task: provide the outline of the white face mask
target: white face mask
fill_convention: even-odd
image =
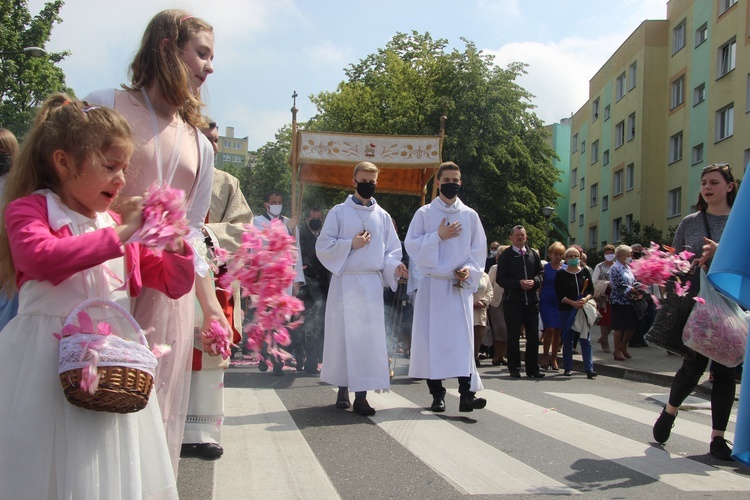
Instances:
[[[632,263],[633,260],[632,257],[628,257],[627,259],[626,257],[626,263],[628,264]]]
[[[491,250],[490,252],[490,256],[496,256],[497,252],[497,250]]]
[[[283,205],[279,204],[280,205],[269,205],[269,210],[268,208],[269,213],[275,217],[279,215],[281,213]]]
[[[613,262],[615,259],[615,254],[608,254],[604,256],[604,257],[607,262]]]

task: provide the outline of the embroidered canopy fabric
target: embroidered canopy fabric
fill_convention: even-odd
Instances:
[[[441,138],[437,136],[406,136],[327,133],[300,131],[297,138],[297,163],[299,167],[299,181],[308,184],[349,189],[351,186],[353,166],[362,161],[371,161],[382,171],[378,178],[378,191],[419,196],[423,195],[426,184],[442,161],[441,156]]]

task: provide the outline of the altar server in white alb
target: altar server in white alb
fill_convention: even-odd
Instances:
[[[376,187],[379,169],[371,162],[361,162],[354,169],[353,182],[355,193],[329,211],[316,243],[316,252],[320,261],[332,274],[327,302],[321,380],[339,387],[336,407],[343,409],[351,407],[349,389],[355,392],[353,411],[364,416],[374,415],[375,411],[365,397],[368,390],[390,389],[390,376],[386,340],[383,293],[385,283],[395,292],[399,278],[408,276],[408,271],[401,262],[402,254],[401,245],[389,214],[378,205],[373,197]]]
[[[415,297],[409,377],[425,379],[433,399],[430,409],[434,412],[445,412],[445,391],[441,379],[458,377],[460,397],[459,411],[468,412],[486,407],[486,399],[475,397],[475,392],[482,389],[481,381],[476,371],[473,350],[473,294],[477,289],[482,276],[486,258],[486,236],[478,214],[457,197],[462,182],[460,168],[454,162],[446,162],[439,167],[436,178],[440,189],[440,196],[416,212],[409,227],[405,242],[406,250],[421,277]]]

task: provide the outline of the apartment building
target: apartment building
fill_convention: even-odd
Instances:
[[[215,165],[217,168],[224,169],[228,166],[233,166],[237,168],[244,168],[248,166],[252,157],[248,151],[248,137],[240,138],[235,138],[234,127],[228,127],[225,127],[225,135],[219,135],[218,151],[215,157]]]
[[[573,116],[571,129],[570,184],[568,200],[568,229],[574,241],[588,248],[621,241],[621,230],[631,228],[634,221],[666,231],[694,209],[699,191],[701,168],[712,163],[730,163],[736,177],[741,178],[750,157],[750,37],[750,5],[748,0],[670,0],[667,5],[667,20],[645,20],[617,50],[590,81],[588,101]]]

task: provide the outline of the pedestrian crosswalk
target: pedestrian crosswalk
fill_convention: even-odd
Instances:
[[[487,408],[476,414],[477,418],[497,420],[497,429],[522,429],[572,451],[578,456],[589,457],[627,469],[672,490],[675,497],[681,492],[750,492],[750,476],[719,468],[709,463],[670,452],[668,447],[653,446],[648,436],[660,409],[658,404],[629,404],[594,394],[554,391],[544,391],[545,406],[496,390],[485,390],[480,395],[488,400]],[[373,425],[437,475],[455,490],[455,496],[488,495],[508,496],[527,495],[578,495],[585,492],[569,475],[503,449],[474,435],[464,421],[432,413],[424,408],[425,401],[414,402],[394,388],[390,393],[368,394],[369,402],[378,410],[375,416],[356,421]],[[277,392],[284,389],[262,388],[225,388],[226,416],[223,429],[225,456],[215,465],[214,498],[221,500],[238,498],[237,491],[262,492],[262,498],[334,499],[351,497],[338,491],[331,478],[332,471],[324,467]],[[620,419],[641,427],[645,439],[639,440],[612,431],[605,425],[596,425],[554,408],[569,405],[604,417]],[[672,435],[706,444],[710,431],[710,417],[703,423],[690,419],[679,419]],[[642,394],[644,402],[660,399],[657,394]],[[458,396],[457,391],[449,389],[449,395]],[[332,402],[336,388],[330,388]]]

